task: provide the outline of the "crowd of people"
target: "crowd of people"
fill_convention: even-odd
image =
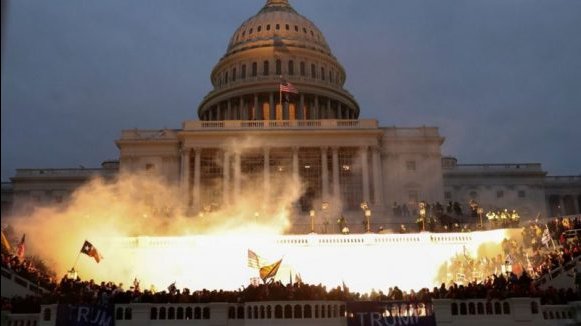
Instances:
[[[2,267],[8,269],[45,289],[45,293],[35,296],[2,299],[2,310],[9,310],[15,313],[40,312],[40,304],[65,303],[107,305],[121,303],[191,303],[224,302],[239,303],[261,301],[292,300],[328,300],[351,301],[378,300],[402,300],[414,302],[428,302],[435,298],[469,299],[474,298],[501,299],[522,296],[541,297],[541,304],[558,304],[581,299],[581,293],[578,284],[576,289],[558,290],[553,289],[541,290],[535,280],[558,267],[564,266],[581,255],[581,243],[579,237],[566,238],[565,234],[569,231],[581,228],[581,218],[559,218],[544,225],[537,222],[531,222],[522,229],[522,239],[506,239],[501,243],[502,253],[492,257],[472,258],[465,253],[457,255],[449,264],[445,274],[453,276],[443,281],[442,286],[431,289],[426,288],[416,291],[405,292],[396,287],[391,288],[384,294],[381,290],[363,294],[351,291],[345,286],[327,289],[324,285],[311,285],[302,283],[286,284],[275,282],[248,286],[235,291],[207,290],[192,291],[186,288],[179,290],[174,286],[162,291],[151,289],[142,290],[137,279],[127,290],[123,285],[110,282],[97,283],[92,280],[84,281],[77,276],[66,275],[58,283],[50,273],[44,272],[30,261],[6,252],[2,252]],[[576,270],[572,276],[579,280],[579,274]],[[547,243],[547,233],[551,244]]]
[[[520,222],[520,216],[516,210],[502,209],[493,209],[485,211],[476,201],[470,199],[465,210],[459,202],[453,201],[449,201],[447,205],[442,205],[440,202],[430,203],[423,201],[417,203],[403,204],[393,203],[392,208],[392,213],[394,217],[411,217],[415,219],[418,231],[443,232],[465,232],[482,229],[490,229],[518,227]],[[400,232],[407,232],[406,227],[402,225]]]

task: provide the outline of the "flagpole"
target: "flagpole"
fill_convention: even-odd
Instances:
[[[81,252],[79,251],[75,260],[74,264],[72,268],[72,270],[74,270],[78,262]]]

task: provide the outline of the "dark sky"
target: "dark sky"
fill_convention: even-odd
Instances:
[[[359,101],[363,118],[378,119],[383,126],[438,126],[446,140],[442,153],[457,157],[461,163],[540,162],[551,175],[581,174],[581,0],[471,0],[421,1],[291,0],[291,4],[320,28],[348,75],[346,87]],[[12,0],[3,30],[1,136],[2,182],[14,175],[16,168],[98,167],[103,160],[119,157],[114,141],[125,128],[180,128],[183,120],[192,119],[201,99],[210,89],[209,75],[213,66],[224,53],[229,39],[237,27],[261,8],[265,0],[109,0],[89,1],[67,0]]]

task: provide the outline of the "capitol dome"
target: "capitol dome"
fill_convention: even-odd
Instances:
[[[241,24],[231,37],[226,52],[213,69],[211,79],[214,88],[202,101],[198,109],[199,118],[206,121],[237,120],[310,120],[333,119],[358,119],[359,109],[357,102],[343,87],[346,77],[344,69],[334,56],[322,33],[312,22],[294,10],[287,0],[268,0],[258,13]],[[296,89],[298,93],[279,93],[280,83],[290,82]]]

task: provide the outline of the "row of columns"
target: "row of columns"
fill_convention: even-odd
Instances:
[[[380,149],[376,147],[371,148],[372,152],[371,159],[371,176],[368,161],[370,147],[364,145],[360,150],[360,154],[362,178],[362,200],[377,206],[383,206],[383,192],[380,153]],[[181,165],[181,186],[184,194],[192,193],[192,198],[187,200],[196,209],[200,209],[201,148],[187,148],[182,150]],[[237,202],[241,193],[241,152],[223,151],[223,158],[224,165],[223,172],[223,203]],[[328,200],[331,195],[329,187],[328,154],[329,147],[321,147],[321,176],[322,182],[321,187],[323,200]],[[332,163],[332,194],[340,199],[339,160],[339,147],[331,147]],[[270,193],[270,148],[263,149],[264,168],[263,173],[265,202],[269,201],[268,197]],[[300,182],[299,163],[299,147],[293,147],[292,154],[292,179],[296,182]],[[194,165],[193,187],[190,189],[190,161],[193,153]],[[231,191],[230,161],[233,155],[233,181],[234,192]],[[374,179],[373,186],[374,197],[371,201],[370,177]]]
[[[305,94],[300,94],[299,99],[298,108],[294,117],[289,116],[289,102],[282,102],[283,106],[283,115],[282,120],[288,120],[292,118],[299,120],[308,120],[321,119],[322,117],[340,119],[356,119],[356,113],[348,107],[344,107],[339,101],[333,101],[329,98],[326,98],[326,107],[324,113],[321,109],[319,96],[314,95],[314,99],[310,104],[311,109],[309,117],[305,116]],[[226,112],[221,114],[222,108],[221,104],[215,105],[203,113],[202,120],[208,121],[231,120],[265,120],[265,117],[259,99],[259,94],[254,94],[252,111],[251,115],[245,108],[245,100],[242,96],[237,99],[230,99],[226,101]],[[269,120],[275,120],[276,114],[276,107],[280,100],[275,102],[275,97],[279,97],[280,93],[272,92],[268,93],[269,115]],[[232,101],[238,101],[239,104],[238,109],[241,115],[237,116],[233,110]],[[331,109],[332,102],[336,103],[336,108]]]

